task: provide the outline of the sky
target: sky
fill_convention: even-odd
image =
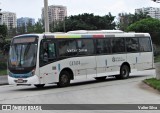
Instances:
[[[110,12],[113,16],[117,16],[119,12],[120,13],[134,13],[136,8],[149,7],[159,7],[160,9],[160,3],[156,3],[150,0],[48,0],[48,5],[62,5],[67,7],[67,16],[74,15],[76,15],[86,13],[94,13],[94,15],[98,15],[102,16],[106,15]],[[38,18],[41,18],[41,11],[43,6],[44,8],[44,0],[0,0],[0,9],[2,9],[2,11],[8,11],[16,13],[17,17],[18,18],[22,17],[26,17],[35,18],[37,22]]]

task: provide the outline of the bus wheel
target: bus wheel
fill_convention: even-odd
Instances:
[[[34,85],[35,87],[39,88],[43,88],[45,84],[38,84]]]
[[[104,81],[106,78],[106,76],[102,77],[96,77],[95,79],[99,81]]]
[[[66,71],[62,71],[59,78],[59,82],[57,83],[58,87],[65,87],[70,85],[70,76],[68,72]]]
[[[129,67],[126,65],[122,65],[121,69],[120,70],[120,75],[114,76],[118,79],[127,79],[129,76],[130,71],[129,73]]]

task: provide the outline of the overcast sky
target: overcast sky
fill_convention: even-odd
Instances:
[[[67,10],[68,16],[73,15],[75,15],[85,13],[95,13],[93,14],[102,16],[108,14],[110,11],[112,15],[116,16],[119,14],[117,13],[125,12],[130,13],[134,13],[134,12],[136,8],[149,7],[160,7],[160,3],[155,3],[150,0],[48,0],[50,6],[51,5],[63,5],[67,7]],[[7,11],[14,12],[17,14],[17,18],[24,17],[28,17],[35,18],[36,20],[39,18],[41,18],[41,10],[44,5],[44,0],[0,0],[0,7],[2,10],[3,11]]]

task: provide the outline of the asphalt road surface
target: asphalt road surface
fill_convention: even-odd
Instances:
[[[59,88],[55,85],[48,85],[41,89],[37,89],[36,87],[32,86],[20,86],[6,85],[0,86],[0,104],[160,104],[160,93],[142,82],[143,79],[154,77],[155,75],[155,70],[149,70],[147,71],[132,73],[129,79],[121,80],[117,80],[114,78],[108,78],[104,81],[97,81],[93,79],[92,80],[88,80],[76,81],[72,82],[70,87],[60,88]],[[88,110],[88,111],[84,110],[76,111],[71,110],[67,111],[51,111],[47,110],[49,111],[45,111],[45,113],[60,113],[64,112],[71,113],[69,112],[76,113],[133,113],[159,113],[160,111],[151,111],[147,110],[143,111],[117,111],[100,110],[92,111]],[[37,111],[31,111],[28,113],[37,113]],[[22,111],[12,111],[16,113],[21,112]],[[0,111],[0,113],[4,112]]]

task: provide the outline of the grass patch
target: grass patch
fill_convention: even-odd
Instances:
[[[7,75],[7,62],[5,61],[0,60],[0,76],[3,75]],[[0,57],[3,57],[1,55],[0,53]]]
[[[154,88],[160,91],[160,80],[158,80],[155,78],[151,78],[149,79],[145,79],[144,82]]]
[[[7,70],[0,70],[0,76],[3,75],[7,75]]]
[[[7,68],[7,63],[5,62],[0,62],[0,70],[6,70]]]
[[[154,57],[154,62],[160,62],[160,55],[158,55]]]

